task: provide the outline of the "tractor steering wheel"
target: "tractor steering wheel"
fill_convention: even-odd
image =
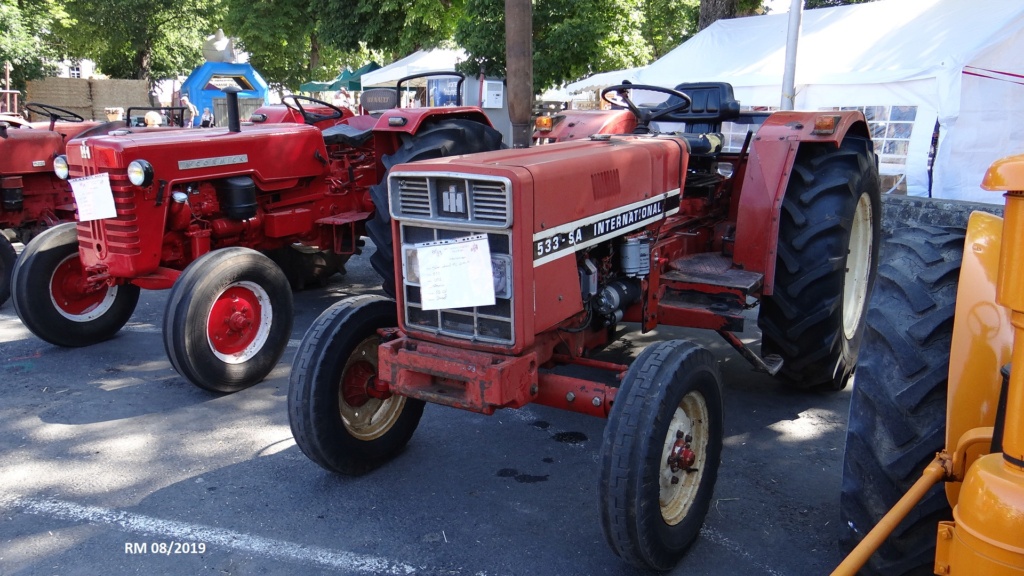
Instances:
[[[51,105],[39,103],[25,103],[24,108],[33,113],[49,118],[52,123],[58,120],[77,123],[85,121],[83,117],[71,111]]]
[[[660,86],[637,84],[621,84],[604,88],[600,93],[602,100],[610,104],[620,106],[624,104],[637,118],[638,126],[646,127],[652,122],[658,119],[689,108],[692,103],[690,96],[680,91]],[[670,99],[656,107],[639,107],[629,98],[628,90],[643,90],[663,93],[669,95]],[[612,100],[608,96],[612,92],[618,97],[619,101]],[[678,99],[674,104],[672,98]]]
[[[297,95],[285,95],[281,100],[287,107],[297,111],[302,115],[306,124],[312,125],[318,122],[340,118],[344,116],[343,110],[329,103],[309,97]],[[309,112],[305,110],[300,102],[302,100],[324,106],[334,111],[334,114],[326,115]]]

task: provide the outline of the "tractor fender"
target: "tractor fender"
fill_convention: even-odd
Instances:
[[[734,257],[734,261],[745,270],[764,273],[764,295],[772,295],[773,289],[780,216],[782,204],[799,147],[808,144],[824,144],[838,147],[848,134],[869,138],[868,125],[860,111],[832,111],[822,112],[782,111],[769,116],[753,138],[743,173],[738,205]],[[828,134],[814,134],[816,119],[834,117],[834,131]]]
[[[422,124],[429,120],[460,118],[472,120],[493,128],[493,124],[480,108],[463,106],[451,107],[410,108],[394,109],[385,111],[377,121],[374,127],[375,132],[384,132],[414,134],[418,132]]]
[[[1004,219],[984,212],[973,212],[970,217],[964,247],[958,287],[950,354],[947,397],[945,446],[951,451],[956,447],[960,438],[971,429],[994,426],[1002,381],[1000,369],[1010,361],[1013,335],[1009,309],[997,304],[996,297]],[[956,506],[961,485],[958,481],[946,483],[946,493],[951,506]],[[986,444],[968,452],[964,470],[968,469],[974,459],[988,452]]]
[[[548,130],[534,129],[533,138],[535,142],[541,139],[545,139],[549,142],[560,142],[587,138],[594,134],[631,134],[636,127],[636,116],[628,110],[622,109],[615,110],[565,110],[552,116],[552,127]]]

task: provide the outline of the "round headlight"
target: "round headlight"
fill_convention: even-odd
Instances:
[[[127,174],[130,182],[137,186],[148,186],[153,180],[153,169],[150,163],[144,160],[135,160],[128,165]]]
[[[66,156],[60,155],[53,160],[53,168],[56,176],[62,180],[66,180],[69,175],[69,168]]]

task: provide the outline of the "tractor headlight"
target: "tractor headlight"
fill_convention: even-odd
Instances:
[[[53,169],[56,176],[62,180],[66,180],[69,175],[69,167],[66,155],[58,155],[53,162]]]
[[[136,186],[147,186],[153,182],[153,168],[150,163],[144,160],[135,160],[128,165],[127,174],[130,182]]]

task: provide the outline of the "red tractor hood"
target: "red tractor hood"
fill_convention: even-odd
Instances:
[[[568,223],[611,211],[665,193],[678,193],[682,185],[688,159],[684,141],[666,136],[600,136],[592,139],[552,144],[532,148],[506,150],[418,162],[404,165],[394,171],[437,171],[505,176],[511,180],[515,195],[527,194],[531,188],[534,219],[532,230],[535,234]]]
[[[60,133],[26,128],[12,128],[7,130],[7,138],[0,139],[0,176],[8,176],[35,173],[43,173],[52,172],[52,160],[63,148],[63,141]]]
[[[313,126],[290,124],[246,126],[239,132],[230,132],[225,128],[169,130],[152,129],[115,135],[97,136],[72,140],[66,148],[72,178],[100,171],[124,171],[132,160],[145,160],[153,166],[155,179],[171,181],[208,179],[248,173],[264,183],[293,181],[298,178],[320,175],[327,169],[326,151],[321,131]]]

